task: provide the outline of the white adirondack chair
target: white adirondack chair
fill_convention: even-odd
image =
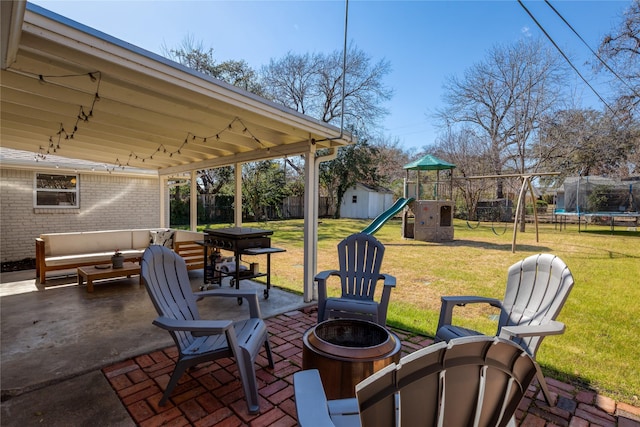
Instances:
[[[398,364],[391,364],[356,385],[356,398],[327,401],[318,370],[306,370],[294,374],[294,389],[297,415],[300,427],[354,426],[407,427],[420,426],[477,427],[515,426],[514,414],[530,383],[536,375],[535,362],[522,348],[512,342],[497,337],[477,336],[452,340],[448,343],[443,342],[426,347],[402,358]]]
[[[565,325],[555,320],[564,304],[574,283],[573,276],[564,262],[559,258],[550,254],[538,254],[527,257],[509,268],[505,295],[502,301],[492,298],[469,296],[443,296],[441,309],[435,341],[447,341],[460,337],[481,334],[476,331],[452,324],[453,307],[476,303],[484,303],[501,309],[496,335],[516,342],[534,358],[543,338],[548,335],[556,335],[564,333]],[[536,363],[538,379],[546,401],[550,406],[554,404],[539,365]]]

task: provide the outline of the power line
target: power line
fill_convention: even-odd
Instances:
[[[608,70],[620,81],[637,96],[640,97],[633,87],[632,87],[610,67],[588,44],[580,35],[562,15],[551,4],[548,0],[545,0],[545,2],[556,14],[573,32],[600,62]]]
[[[518,0],[518,2],[538,27],[549,40],[567,62],[583,81],[610,111],[614,114],[616,113],[596,90],[584,77],[572,62],[558,45],[542,26],[538,21],[522,2],[522,0]]]

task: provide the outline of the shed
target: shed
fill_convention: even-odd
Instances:
[[[392,206],[394,197],[393,192],[389,189],[379,186],[368,185],[361,183],[357,183],[356,185],[345,192],[340,208],[340,216],[344,218],[367,219],[371,219],[376,217],[387,209]]]

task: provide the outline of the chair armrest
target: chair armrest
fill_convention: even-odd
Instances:
[[[299,426],[306,427],[317,426],[321,427],[334,425],[330,417],[327,400],[318,370],[313,369],[296,372],[293,377],[296,410]]]
[[[327,281],[330,276],[340,276],[340,272],[337,270],[325,270],[317,273],[313,281],[317,282],[318,304],[318,322],[325,320],[325,311],[326,301],[328,297],[327,292]]]
[[[386,321],[389,301],[390,297],[391,290],[396,287],[396,277],[388,274],[381,274],[378,280],[383,280],[383,284],[384,284],[378,310],[378,323],[381,325],[386,325]]]
[[[383,285],[386,287],[395,287],[396,285],[396,277],[388,274],[381,274],[379,280],[383,280]]]
[[[226,320],[178,320],[161,316],[154,319],[153,324],[166,330],[173,331],[188,331],[194,336],[202,336],[215,335],[224,333],[229,329],[233,327],[233,322]]]
[[[340,274],[339,270],[326,270],[324,271],[318,272],[314,278],[315,281],[326,281],[330,276],[334,275],[339,276]]]
[[[547,324],[541,325],[530,325],[508,326],[503,326],[501,329],[499,334],[500,338],[509,339],[516,337],[540,336],[557,335],[564,334],[565,327],[564,323],[557,321],[552,321]]]
[[[250,311],[250,318],[261,318],[260,306],[258,300],[257,291],[253,290],[231,289],[214,289],[200,292],[194,292],[194,296],[197,298],[206,297],[222,297],[243,298],[248,302]]]
[[[473,296],[443,296],[441,299],[441,308],[438,325],[436,331],[445,325],[451,325],[454,306],[462,306],[473,303],[485,303],[497,308],[502,308],[502,304],[500,300],[492,298]]]

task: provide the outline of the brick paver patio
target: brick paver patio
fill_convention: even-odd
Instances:
[[[316,323],[316,306],[305,310],[287,313],[266,320],[269,330],[275,365],[275,369],[268,369],[263,349],[258,359],[259,368],[256,373],[260,384],[261,410],[256,416],[248,414],[243,392],[232,361],[225,359],[202,365],[186,373],[174,391],[169,402],[162,408],[157,404],[173,370],[177,352],[175,347],[144,355],[104,368],[103,372],[136,424],[146,427],[165,425],[176,426],[296,426],[296,416],[292,375],[302,367],[302,334]],[[536,385],[530,388],[516,415],[519,425],[530,427],[559,426],[579,427],[602,426],[640,427],[640,408],[615,401],[595,392],[548,378],[549,388],[557,399],[556,407],[546,405]],[[402,340],[403,356],[432,343],[427,337],[394,330]]]

